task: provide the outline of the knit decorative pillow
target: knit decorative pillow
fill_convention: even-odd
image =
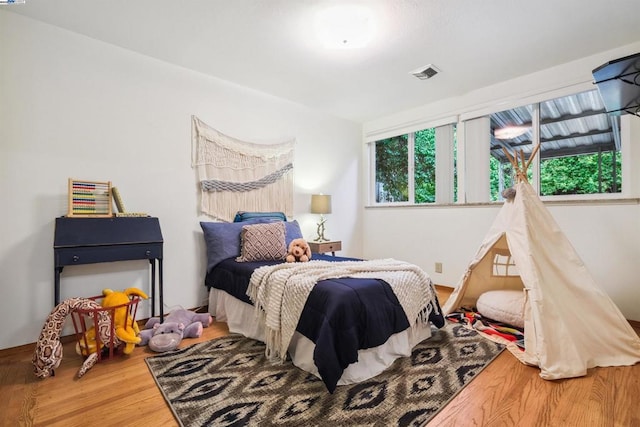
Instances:
[[[279,221],[278,222],[254,224],[243,226],[241,234],[241,251],[240,256],[235,259],[239,262],[246,262],[266,260],[283,260],[287,253],[287,249],[285,241],[285,227],[283,222]]]

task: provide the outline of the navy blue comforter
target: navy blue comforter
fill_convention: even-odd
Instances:
[[[358,360],[357,355],[358,350],[370,348],[384,344],[390,336],[406,329],[411,325],[391,288],[384,280],[370,279],[340,278],[319,281],[309,295],[297,326],[297,331],[315,343],[314,360],[320,375],[328,390],[333,392],[345,368]],[[252,272],[260,266],[278,264],[270,261],[237,263],[232,257],[220,263],[207,274],[205,281],[206,286],[220,289],[245,302],[251,304],[246,292]],[[442,327],[444,322],[438,302],[435,301],[436,309],[431,311],[430,321],[437,327]],[[353,259],[314,254],[314,260],[344,261]]]

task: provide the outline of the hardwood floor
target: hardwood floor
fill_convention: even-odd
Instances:
[[[34,376],[31,361],[35,345],[0,351],[0,386],[2,390],[0,401],[0,426],[85,426],[89,425],[112,426],[177,426],[175,419],[144,362],[145,358],[154,354],[146,347],[137,347],[130,356],[118,356],[111,360],[98,363],[80,379],[75,377],[83,360],[75,351],[75,342],[64,344],[64,354],[61,365],[55,372],[55,376],[42,380]],[[201,337],[182,340],[182,347],[228,334],[226,323],[215,323],[205,329]]]
[[[113,426],[174,426],[178,425],[143,360],[153,354],[145,347],[139,347],[129,356],[122,356],[96,365],[81,379],[74,378],[83,360],[75,353],[73,341],[64,345],[64,358],[54,377],[40,380],[34,376],[31,363],[34,345],[0,351],[0,426],[81,426],[90,425]],[[428,425],[435,426],[640,426],[640,363],[630,367],[592,368],[585,377],[558,381],[544,381],[538,375],[539,369],[522,365],[509,352],[505,351],[482,372],[449,403]],[[225,335],[229,332],[225,323],[215,323],[205,330],[200,338],[183,340],[183,346]]]

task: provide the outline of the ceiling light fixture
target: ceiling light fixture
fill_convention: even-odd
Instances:
[[[494,131],[494,137],[497,139],[512,139],[522,135],[529,131],[530,127],[526,126],[505,126],[507,127],[496,129]]]
[[[373,16],[371,10],[363,6],[351,5],[341,5],[326,9],[318,14],[316,25],[318,37],[325,47],[330,48],[360,48],[366,46],[373,36],[374,28]]]

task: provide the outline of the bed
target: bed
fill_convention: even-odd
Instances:
[[[392,364],[397,358],[410,356],[415,345],[431,336],[431,327],[443,327],[444,322],[433,286],[426,273],[422,272],[419,292],[425,296],[416,307],[418,299],[398,291],[396,276],[407,276],[397,271],[410,264],[392,260],[362,260],[313,254],[311,262],[290,264],[283,262],[281,252],[293,238],[303,237],[296,221],[277,221],[253,218],[249,221],[229,223],[202,222],[208,262],[205,283],[209,291],[209,311],[216,319],[227,323],[230,331],[267,343],[267,351],[272,353],[273,359],[289,357],[295,365],[321,379],[331,393],[338,385],[358,383],[378,375]],[[277,277],[291,281],[295,278],[313,283],[304,297],[284,297],[275,305],[284,307],[277,317],[283,325],[274,338],[273,319],[267,316],[273,295],[264,300],[262,293],[275,293],[279,283],[285,283]],[[262,239],[266,233],[278,248],[262,249],[252,255],[248,248],[250,239]],[[405,312],[411,312],[411,322]],[[269,229],[278,229],[272,233]]]

